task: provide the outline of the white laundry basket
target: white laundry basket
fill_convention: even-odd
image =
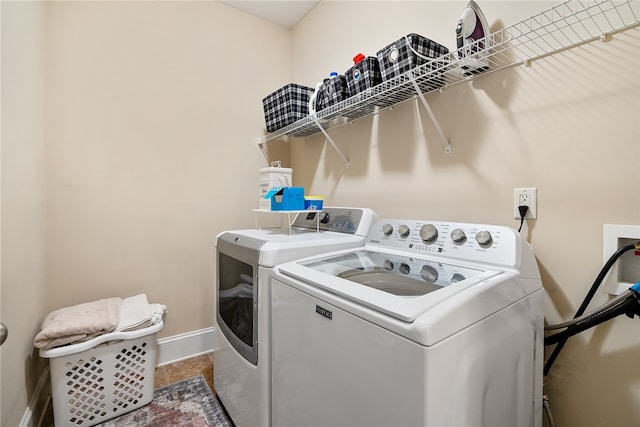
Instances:
[[[55,426],[91,426],[126,413],[150,403],[153,397],[156,356],[156,333],[163,328],[163,321],[136,331],[107,333],[86,342],[40,351],[41,357],[50,358],[50,365]]]

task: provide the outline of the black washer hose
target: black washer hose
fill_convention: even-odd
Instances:
[[[636,248],[636,244],[628,244],[618,249],[607,261],[596,278],[589,291],[585,297],[582,303],[576,312],[574,318],[580,317],[585,311],[595,294],[595,293],[606,275],[614,264],[622,255],[628,251]],[[543,375],[547,376],[553,364],[570,336],[566,336],[559,340],[551,355],[544,366]]]
[[[544,345],[551,345],[564,340],[566,341],[568,338],[623,314],[633,316],[633,314],[640,313],[638,309],[638,301],[633,295],[629,295],[627,298],[617,305],[595,316],[584,321],[568,327],[566,330],[544,337]]]

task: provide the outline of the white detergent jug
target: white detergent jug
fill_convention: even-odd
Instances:
[[[316,101],[317,95],[323,82],[322,81],[315,83],[315,89],[309,100],[309,114],[311,115],[315,115],[316,113]]]
[[[292,186],[292,168],[283,168],[280,161],[275,161],[271,163],[271,167],[263,168],[259,169],[259,209],[264,210],[271,210],[271,205],[270,200],[264,198],[264,197],[272,187],[288,187]]]

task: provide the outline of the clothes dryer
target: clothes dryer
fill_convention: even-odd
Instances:
[[[543,289],[532,249],[514,229],[498,226],[428,221],[383,220],[374,225],[365,246],[286,263],[276,267],[272,274],[272,326],[273,424],[279,427],[332,426],[408,426],[542,426]]]
[[[364,246],[369,228],[377,219],[373,210],[361,208],[339,208],[325,207],[322,212],[307,212],[299,214],[287,232],[283,232],[280,228],[267,228],[225,231],[218,235],[216,245],[217,282],[215,315],[218,331],[214,365],[214,389],[237,427],[263,427],[271,425],[270,328],[270,278],[272,268],[278,264],[300,258],[341,249]]]

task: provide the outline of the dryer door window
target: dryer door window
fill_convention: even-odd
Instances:
[[[235,349],[246,359],[257,365],[257,317],[254,312],[257,305],[257,288],[254,284],[254,266],[223,253],[218,253],[218,272],[217,319],[221,330]]]

